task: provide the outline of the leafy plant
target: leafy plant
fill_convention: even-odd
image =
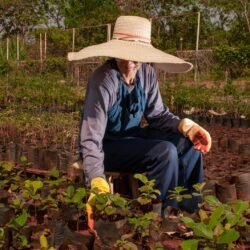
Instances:
[[[15,170],[14,167],[13,163],[7,161],[4,161],[0,162],[0,187],[4,188],[10,191],[10,192],[17,191],[21,186],[22,180],[23,182],[21,175],[23,171],[22,170],[18,171]]]
[[[0,247],[2,248],[4,245],[4,239],[5,233],[4,232],[4,228],[0,227]]]
[[[148,180],[148,179],[145,175],[141,174],[135,174],[134,177],[135,178],[141,181],[144,184],[139,188],[139,192],[140,192],[138,199],[137,197],[137,201],[142,205],[149,204],[154,200],[157,199],[157,195],[160,195],[160,191],[155,189],[154,190],[155,180]]]
[[[42,210],[46,209],[49,211],[58,211],[59,207],[59,202],[62,198],[62,196],[60,186],[63,185],[65,186],[66,184],[66,177],[61,174],[58,169],[54,168],[50,171],[48,178],[44,180],[44,194],[41,201],[42,209]]]
[[[180,202],[184,199],[188,199],[193,197],[192,196],[191,194],[184,193],[183,195],[183,192],[185,192],[189,189],[182,187],[184,186],[178,186],[173,189],[175,190],[169,190],[169,193],[172,193],[167,197],[170,199],[174,199],[178,202]]]
[[[192,219],[188,217],[184,217],[180,219],[185,223],[186,226],[194,231],[195,239],[189,240],[183,242],[182,247],[184,250],[191,249],[198,249],[198,247],[208,247],[205,249],[232,249],[234,246],[234,244],[240,236],[240,229],[243,228],[246,230],[250,226],[248,225],[249,219],[245,216],[248,214],[249,216],[249,205],[247,201],[237,200],[231,203],[227,204],[222,204],[216,197],[209,195],[204,198],[207,205],[211,208],[211,212],[200,209],[198,213],[199,215],[199,219],[197,222]]]
[[[7,225],[9,228],[13,229],[15,240],[14,245],[15,243],[15,249],[27,249],[28,246],[29,248],[28,240],[24,234],[23,235],[22,230],[27,224],[28,216],[29,216],[26,210],[23,210],[21,214],[11,220]]]
[[[40,250],[55,250],[55,248],[53,247],[49,247],[48,241],[44,232],[40,237],[39,242],[40,240]]]
[[[41,190],[43,187],[44,186],[42,181],[40,180],[35,180],[33,181],[29,180],[25,180],[24,183],[22,192],[22,196],[29,205],[29,209],[30,208],[34,207],[34,218],[36,221],[37,217],[37,211],[41,209]],[[36,222],[37,224],[37,221]]]
[[[100,194],[98,190],[92,190],[93,193],[94,191],[95,196],[90,201],[90,205],[92,205],[96,210],[96,216],[101,218],[104,219],[108,219],[112,221],[113,221],[129,216],[129,203],[125,198],[121,197],[118,193],[114,194],[108,193],[101,193]]]
[[[132,234],[131,236],[135,236],[140,240],[142,240],[150,236],[150,227],[151,225],[156,226],[158,226],[159,219],[159,215],[158,214],[153,212],[150,212],[143,215],[144,216],[137,217],[133,217],[128,219],[129,223],[133,225]]]
[[[81,215],[85,214],[86,208],[86,204],[84,201],[84,200],[87,196],[88,193],[86,189],[81,187],[75,189],[73,185],[69,185],[67,188],[66,192],[63,192],[62,194],[61,201],[62,203],[68,205],[66,206],[77,208],[78,213],[77,222],[77,230],[79,230],[79,223]]]

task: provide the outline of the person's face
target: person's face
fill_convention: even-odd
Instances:
[[[125,74],[136,73],[139,68],[140,68],[141,64],[140,62],[133,61],[120,59],[116,59],[117,64],[120,72],[121,74]]]

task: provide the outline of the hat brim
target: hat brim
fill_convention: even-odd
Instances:
[[[111,41],[96,45],[91,46],[84,48],[78,52],[72,52],[68,53],[68,60],[71,61],[86,59],[92,57],[109,57],[135,61],[147,63],[153,63],[159,68],[169,73],[177,73],[186,72],[190,71],[194,66],[190,63],[185,61],[175,56],[171,55],[153,47],[151,44],[146,44],[139,42],[134,42],[118,40],[111,40]]]

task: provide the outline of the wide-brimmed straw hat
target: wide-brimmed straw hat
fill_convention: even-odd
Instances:
[[[177,57],[164,52],[152,46],[151,41],[151,23],[148,19],[136,16],[121,16],[117,18],[115,25],[112,38],[110,41],[96,45],[91,46],[84,48],[78,52],[72,52],[68,53],[68,61],[80,60],[92,57],[109,57],[141,62],[152,63],[157,67],[165,71],[165,72],[174,73],[186,72],[192,69],[193,65]]]

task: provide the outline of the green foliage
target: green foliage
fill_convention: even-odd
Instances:
[[[222,45],[214,49],[215,55],[218,62],[221,66],[223,68],[229,72],[230,76],[230,78],[233,78],[240,77],[242,73],[245,68],[249,67],[250,59],[250,46],[248,45],[237,48],[231,47],[227,45]]]
[[[175,190],[169,190],[170,195],[167,197],[170,199],[174,199],[178,202],[180,202],[184,199],[188,199],[193,197],[191,195],[186,193],[187,189],[182,186],[178,186],[173,189]]]
[[[243,227],[247,231],[249,228],[247,215],[249,215],[249,205],[247,201],[237,200],[228,204],[223,204],[214,196],[209,195],[204,197],[205,203],[211,208],[211,212],[200,209],[198,215],[199,213],[199,221],[195,221],[189,217],[185,217],[181,218],[187,227],[193,230],[195,235],[196,239],[185,241],[183,242],[182,247],[184,250],[189,249],[198,249],[198,247],[209,247],[209,249],[232,249],[235,242],[240,236],[240,231]]]
[[[10,68],[10,66],[7,60],[4,60],[0,58],[0,76],[5,76],[8,72],[9,74]]]
[[[60,75],[61,76],[66,77],[66,66],[65,68],[66,62],[67,64],[66,58],[57,57],[50,57],[52,58],[48,58],[45,63],[45,66],[42,73],[47,74],[51,74],[55,75],[56,73]]]
[[[8,227],[12,228],[14,230],[15,234],[14,233],[16,249],[27,249],[27,247],[29,247],[28,241],[25,235],[22,234],[22,229],[27,225],[28,215],[27,211],[25,210],[23,210],[21,214],[12,219],[8,224]]]
[[[108,193],[101,193],[100,194],[98,190],[92,190],[92,191],[95,195],[89,202],[91,206],[95,207],[96,211],[96,214],[97,218],[108,219],[112,221],[115,220],[123,218],[129,216],[129,203],[125,198],[121,197],[118,193],[114,194]]]
[[[150,203],[157,198],[157,195],[160,195],[160,191],[155,189],[154,190],[155,180],[148,180],[148,179],[145,175],[141,174],[135,174],[134,177],[135,178],[141,181],[144,184],[139,188],[139,192],[140,192],[138,199],[137,197],[137,200],[141,205],[151,204]]]
[[[0,227],[0,247],[2,248],[4,245],[4,239],[5,233],[4,232],[4,228]]]
[[[49,247],[48,241],[44,232],[40,237],[39,242],[40,240],[40,250],[55,250],[55,248],[53,247]]]
[[[143,215],[144,216],[137,217],[133,217],[128,219],[129,223],[133,225],[132,234],[135,235],[141,239],[142,239],[149,236],[150,234],[150,226],[157,222],[159,218],[159,216],[158,214],[153,212],[150,212]]]
[[[22,176],[21,178],[22,171],[14,171],[13,167],[14,169],[13,163],[5,161],[1,162],[0,163],[0,187],[6,189],[10,191],[16,191],[20,188],[22,181]]]
[[[138,250],[138,248],[135,244],[131,242],[126,239],[122,239],[127,237],[124,237],[124,234],[121,239],[116,241],[115,247],[118,247],[125,250]],[[127,236],[126,234],[125,236]]]

